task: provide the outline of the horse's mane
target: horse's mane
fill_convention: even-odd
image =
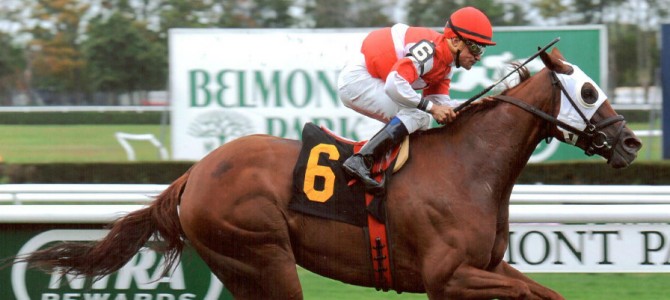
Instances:
[[[509,90],[515,87],[521,83],[525,81],[531,77],[531,74],[529,70],[525,66],[521,66],[520,63],[513,62],[508,67],[514,69],[518,68],[517,71],[519,78],[517,83],[513,85],[511,85],[507,82],[505,83],[506,89],[504,90],[499,94],[504,95],[509,91]]]

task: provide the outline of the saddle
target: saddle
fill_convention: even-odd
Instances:
[[[382,201],[385,197],[385,189],[374,191],[374,198],[368,206],[365,202],[366,190],[362,183],[345,172],[341,165],[349,157],[360,150],[366,141],[355,141],[341,137],[324,127],[320,127],[312,123],[306,123],[302,132],[302,138],[303,144],[293,172],[294,185],[294,195],[288,208],[304,213],[343,222],[362,227],[367,225],[367,214],[371,213],[382,222],[386,219]],[[391,174],[398,171],[407,160],[409,155],[409,140],[407,137],[401,144],[390,151],[380,162],[376,162],[371,171],[387,183],[383,178],[389,178]]]

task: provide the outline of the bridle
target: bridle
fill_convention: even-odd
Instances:
[[[573,107],[579,114],[586,126],[583,130],[578,129],[539,109],[517,98],[505,95],[498,95],[492,97],[498,100],[515,105],[548,122],[569,132],[578,136],[578,138],[586,141],[586,145],[585,154],[589,156],[596,154],[606,157],[620,141],[626,121],[622,115],[618,115],[607,118],[595,124],[588,120],[567,91],[554,71],[550,71],[552,79],[552,86],[559,89],[558,96],[565,95]],[[618,122],[621,122],[614,137],[609,138],[602,130]],[[555,100],[556,96],[552,96],[552,108]]]

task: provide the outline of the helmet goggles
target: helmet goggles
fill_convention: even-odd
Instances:
[[[478,56],[483,55],[486,49],[486,46],[477,44],[477,43],[471,41],[466,39],[463,40],[465,44],[466,45],[473,56]]]

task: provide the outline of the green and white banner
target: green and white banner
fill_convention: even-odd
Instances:
[[[337,96],[337,76],[349,58],[358,53],[362,40],[371,29],[333,29],[311,30],[289,29],[174,29],[169,32],[171,121],[172,127],[172,158],[178,160],[197,160],[224,143],[244,135],[262,133],[299,140],[302,127],[307,121],[325,126],[345,138],[360,140],[370,138],[382,125],[343,106]],[[556,45],[570,62],[578,65],[606,90],[606,32],[603,26],[581,26],[577,27],[557,27],[550,30],[524,27],[495,28],[494,39],[499,45],[488,48],[483,59],[469,71],[457,70],[453,77],[451,95],[455,99],[465,100],[493,83],[510,71],[509,63],[524,60],[556,37],[561,37],[561,41]],[[557,153],[572,146],[543,145],[531,161],[556,160],[553,150]],[[582,159],[587,158],[579,149],[572,148],[566,158]],[[539,58],[527,65],[531,72],[539,71],[543,66]]]
[[[28,268],[27,263],[19,263],[3,269],[0,273],[0,299],[35,300],[78,300],[82,299],[99,300],[186,300],[205,299],[209,300],[232,299],[231,295],[211,272],[199,256],[190,248],[186,248],[180,261],[166,277],[162,277],[164,257],[151,249],[145,247],[117,272],[96,281],[91,278],[67,275],[63,276],[59,269],[50,273]],[[1,259],[42,249],[61,241],[84,242],[100,239],[106,235],[108,230],[88,228],[81,228],[93,226],[49,225],[0,224],[0,238],[4,241],[0,253]]]

